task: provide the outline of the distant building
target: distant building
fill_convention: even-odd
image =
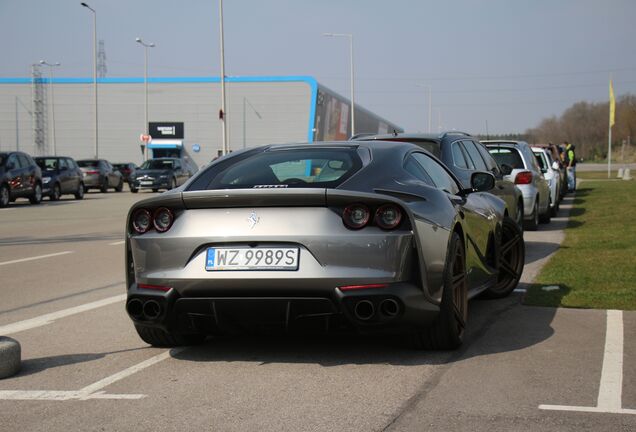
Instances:
[[[227,77],[226,82],[228,141],[230,150],[275,143],[344,140],[351,136],[350,101],[319,84],[314,78],[306,76],[275,76],[271,77]],[[148,116],[152,138],[149,147],[155,155],[188,155],[199,165],[206,164],[222,151],[220,111],[220,79],[215,77],[193,77],[189,78],[148,78]],[[146,131],[144,120],[144,78],[98,78],[99,157],[115,162],[129,161],[140,163],[142,159],[140,135]],[[94,106],[92,78],[54,78],[55,124],[55,138],[57,153],[78,158],[94,157]],[[0,151],[18,148],[33,155],[51,154],[53,148],[51,115],[44,132],[46,138],[36,147],[34,139],[33,101],[35,88],[48,94],[50,87],[46,77],[35,83],[29,78],[0,78]],[[356,133],[387,133],[402,128],[356,105]],[[44,95],[46,110],[51,111],[49,99]]]

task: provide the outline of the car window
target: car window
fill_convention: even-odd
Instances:
[[[79,160],[81,161],[77,161],[77,163],[80,167],[87,168],[97,167],[99,166],[97,161],[93,160]]]
[[[484,145],[478,142],[475,142],[475,146],[479,151],[483,159],[486,164],[487,170],[492,173],[497,177],[501,175],[500,169],[497,163],[488,151]]]
[[[51,171],[57,169],[58,165],[58,159],[56,158],[40,158],[36,159],[36,164],[43,170],[47,171]]]
[[[474,164],[475,170],[486,171],[487,169],[486,165],[477,148],[474,142],[467,140],[462,141],[462,142],[467,152]]]
[[[11,154],[8,159],[7,164],[12,164],[14,165],[14,169],[17,169],[22,167],[17,155],[18,154]]]
[[[181,169],[181,165],[180,161],[176,160],[175,162],[174,160],[174,168],[177,169]]]
[[[530,148],[527,146],[522,146],[522,150],[527,162],[527,164],[531,166],[534,171],[539,172],[541,171],[539,164]]]
[[[59,161],[59,169],[69,168],[69,165],[68,167],[66,159],[62,158],[60,158]]]
[[[355,148],[291,148],[289,149],[276,149],[258,152],[238,159],[213,177],[205,189],[255,188],[272,187],[336,187],[350,177],[363,166]],[[216,168],[211,165],[210,170]]]
[[[26,168],[32,165],[30,158],[25,155],[21,154],[19,154],[18,157],[20,161],[22,168]]]
[[[522,158],[519,152],[515,148],[505,147],[489,147],[488,149],[490,153],[500,166],[506,164],[510,166],[514,169],[526,169]]]
[[[451,150],[452,148],[453,163],[456,167],[465,169],[469,169],[469,167],[465,157],[464,152],[459,141],[457,141],[452,143]]]
[[[441,164],[425,154],[421,153],[413,153],[413,157],[422,167],[431,178],[437,188],[441,189],[451,194],[458,194],[460,189],[456,182],[441,165]]]
[[[416,161],[413,155],[410,155],[406,160],[404,165],[404,169],[418,179],[422,181],[432,187],[437,187],[431,178],[424,169],[420,163]]]

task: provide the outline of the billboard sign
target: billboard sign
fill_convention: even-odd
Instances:
[[[155,139],[184,139],[184,122],[149,122],[149,134]]]

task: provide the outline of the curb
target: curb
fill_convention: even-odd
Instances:
[[[21,364],[21,348],[19,342],[9,337],[0,336],[0,379],[9,377],[15,374],[20,370]]]

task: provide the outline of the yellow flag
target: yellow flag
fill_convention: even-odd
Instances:
[[[612,81],[610,78],[609,87],[609,119],[610,127],[612,127],[615,123],[615,99]]]

